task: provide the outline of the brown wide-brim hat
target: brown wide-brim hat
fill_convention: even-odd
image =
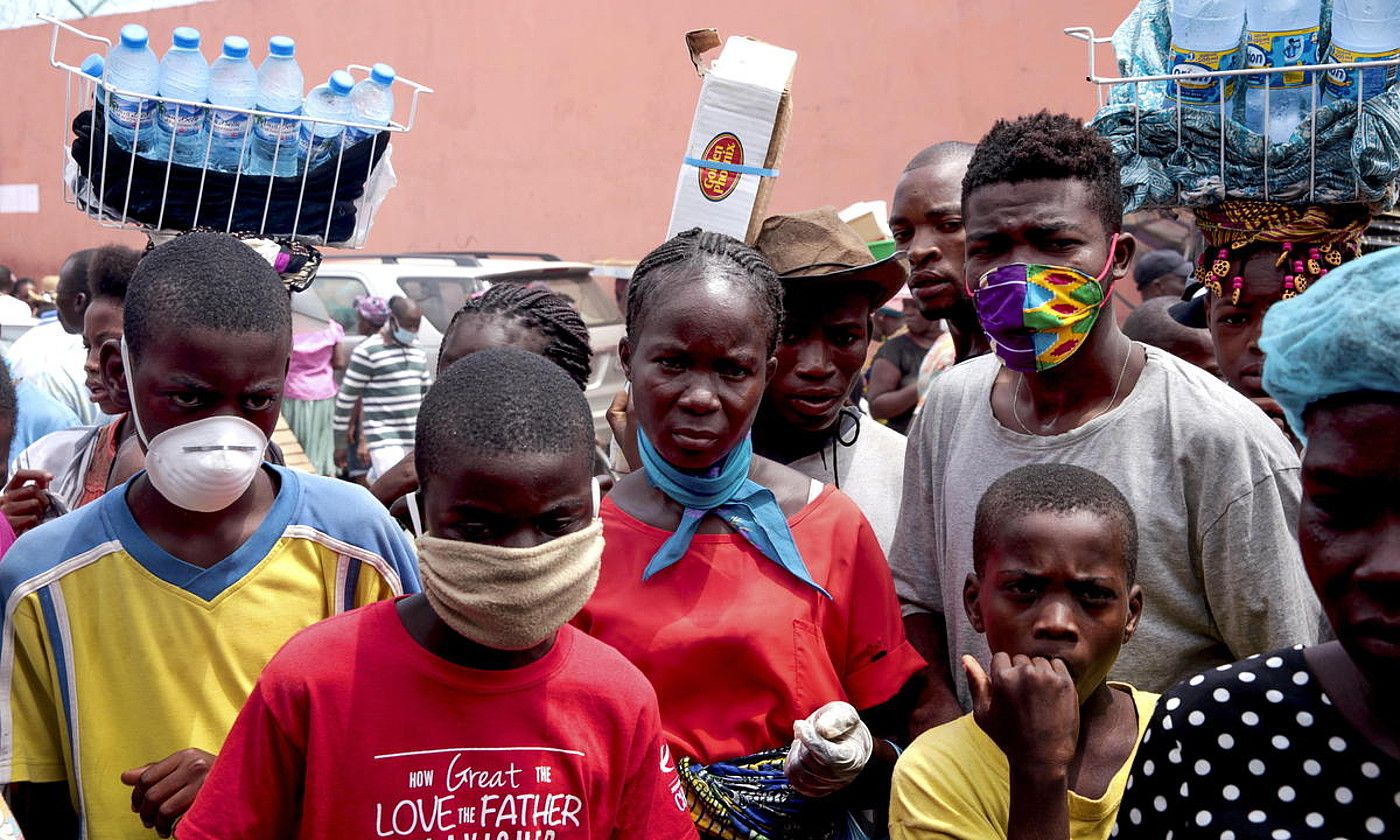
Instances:
[[[865,292],[872,312],[892,298],[908,280],[908,265],[900,253],[875,261],[867,245],[856,231],[840,219],[833,206],[791,214],[771,216],[764,221],[754,245],[770,263],[783,283],[786,292],[813,293],[835,289],[860,288]]]

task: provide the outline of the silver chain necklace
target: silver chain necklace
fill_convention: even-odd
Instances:
[[[1111,409],[1116,402],[1123,382],[1135,342],[1129,340],[1120,372],[1110,401],[1092,417],[1084,421],[1079,425],[1083,425],[1097,419]],[[1013,416],[1024,433],[1028,435],[1034,434],[1023,421],[1019,409],[1019,397],[1025,373],[1019,373],[1013,396]]]

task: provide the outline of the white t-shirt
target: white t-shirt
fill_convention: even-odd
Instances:
[[[12,295],[6,294],[0,294],[0,324],[9,325],[20,325],[35,324],[35,319],[30,306]]]
[[[910,431],[901,513],[890,558],[897,590],[907,610],[941,613],[946,623],[951,667],[964,708],[970,703],[959,657],[965,653],[989,660],[986,638],[972,629],[963,606],[963,584],[971,571],[975,508],[991,483],[1010,470],[1030,463],[1065,462],[1095,471],[1113,483],[1132,505],[1139,529],[1138,580],[1145,594],[1144,612],[1137,635],[1122,649],[1112,677],[1158,693],[1188,675],[1257,653],[1317,640],[1320,608],[1303,568],[1295,537],[1300,495],[1298,456],[1276,426],[1253,404],[1212,376],[1156,348],[1146,346],[1147,362],[1139,380],[1120,406],[1069,432],[1048,437],[1007,430],[992,414],[989,395],[1001,362],[991,354],[956,365],[934,380],[923,410]]]
[[[871,525],[883,551],[888,554],[892,544],[900,505],[905,459],[906,437],[867,416],[862,416],[859,421],[859,431],[852,446],[837,444],[787,464],[793,469],[823,484],[834,484],[855,502]],[[847,430],[841,436],[848,441],[853,433]]]

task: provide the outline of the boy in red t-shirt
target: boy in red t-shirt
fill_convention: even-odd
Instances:
[[[182,840],[285,837],[514,838],[677,840],[696,837],[662,732],[655,694],[641,673],[613,649],[565,624],[594,590],[603,547],[592,472],[593,430],[588,404],[570,377],[545,358],[522,350],[502,348],[478,352],[451,366],[425,398],[418,417],[416,460],[428,533],[417,543],[425,593],[351,612],[314,626],[294,637],[269,663],[231,731],[194,805],[176,830]]]

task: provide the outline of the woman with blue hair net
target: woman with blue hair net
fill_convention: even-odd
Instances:
[[[1139,751],[1119,815],[1118,838],[1186,836],[1375,837],[1400,835],[1400,718],[1394,711],[1400,699],[1400,247],[1347,263],[1318,280],[1310,292],[1272,305],[1265,319],[1260,344],[1266,357],[1262,385],[1281,407],[1293,431],[1304,443],[1299,539],[1308,574],[1334,630],[1337,641],[1261,655],[1189,679],[1164,695]]]

